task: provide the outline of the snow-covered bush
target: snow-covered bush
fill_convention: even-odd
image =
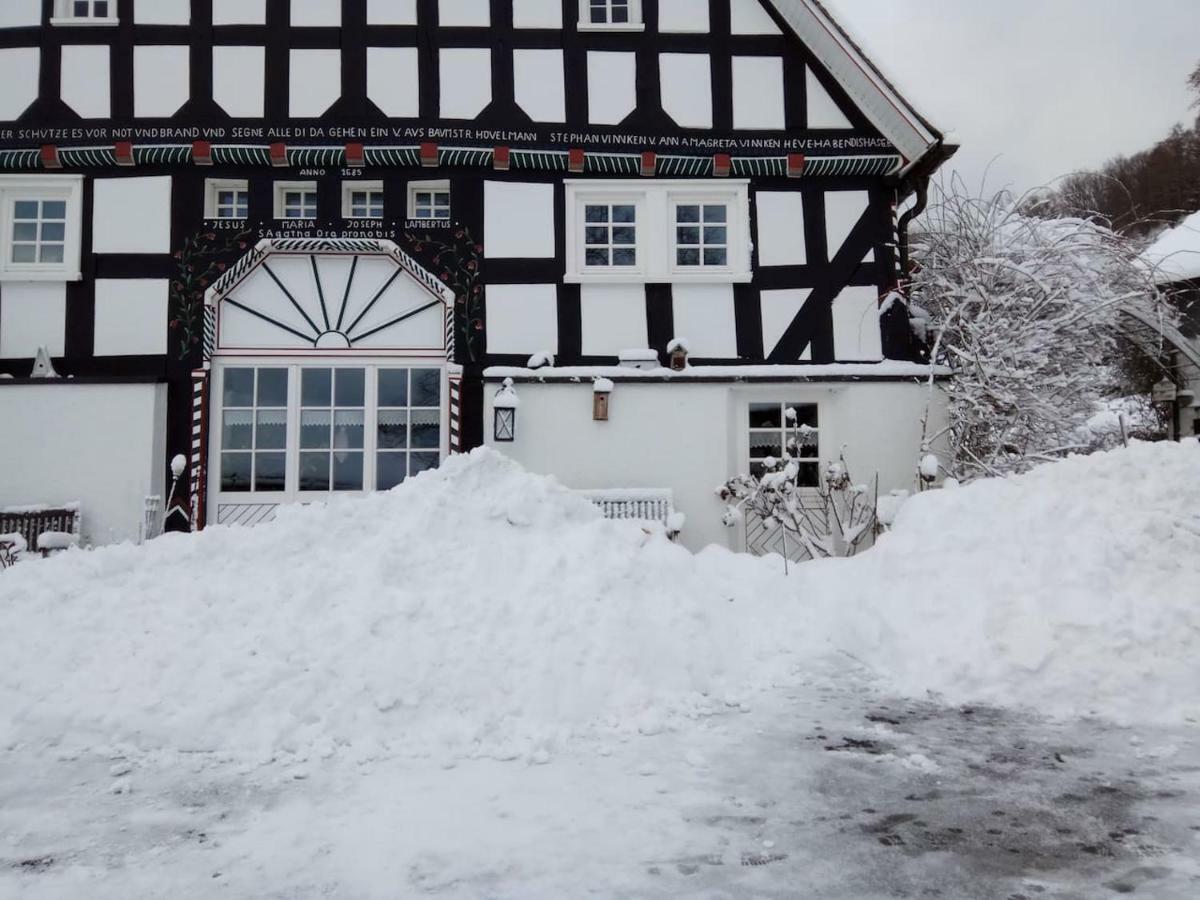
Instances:
[[[817,486],[805,485],[802,477],[802,448],[812,444],[809,425],[799,424],[794,410],[787,409],[788,425],[784,459],[764,459],[762,474],[738,474],[718,489],[717,494],[726,505],[723,522],[731,528],[749,513],[756,515],[768,529],[782,528],[785,545],[789,540],[809,559],[852,556],[870,541],[876,526],[875,491],[852,481],[844,457],[822,467]]]
[[[1006,192],[983,198],[969,196],[958,181],[936,192],[919,232],[913,235],[914,257],[919,263],[912,275],[910,317],[925,332],[933,361],[954,367],[958,375],[944,385],[951,405],[947,434],[926,434],[926,445],[945,438],[951,451],[950,474],[966,477],[1015,471],[1081,446],[1077,435],[1103,399],[1118,392],[1113,363],[1132,330],[1147,331],[1126,313],[1133,308],[1152,320],[1170,321],[1170,307],[1161,301],[1146,267],[1139,263],[1139,247],[1096,220],[1077,218],[1045,219],[1024,214],[1021,200]]]

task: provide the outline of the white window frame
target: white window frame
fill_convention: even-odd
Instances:
[[[564,280],[569,283],[745,283],[751,281],[748,179],[723,179],[717,180],[623,180],[605,181],[569,180],[565,181],[566,269]],[[585,264],[585,234],[584,209],[587,204],[632,203],[637,207],[637,265],[632,267],[590,267]],[[679,266],[676,261],[675,206],[688,203],[706,205],[725,205],[727,209],[727,264],[723,266]]]
[[[366,220],[376,220],[385,218],[386,206],[382,181],[344,181],[342,189],[342,215],[343,219]],[[357,192],[380,193],[380,214],[376,216],[372,215],[360,216],[353,213],[352,195]],[[368,209],[371,205],[368,200]]]
[[[77,281],[81,279],[80,258],[83,175],[37,175],[33,176],[0,176],[0,281]],[[19,200],[62,201],[66,202],[66,226],[64,230],[64,253],[62,263],[16,263],[12,261],[12,250],[15,204]]]
[[[445,179],[408,182],[407,188],[407,219],[412,221],[433,222],[450,222],[453,215],[453,200],[449,180]],[[437,193],[446,193],[448,200],[448,214],[447,218],[427,217],[418,217],[417,212],[416,194],[424,192]],[[436,209],[438,204],[434,203],[431,209]]]
[[[215,511],[219,505],[273,505],[324,501],[336,496],[362,496],[376,492],[378,440],[377,425],[379,410],[378,369],[435,369],[439,370],[439,446],[435,448],[417,448],[418,452],[437,452],[440,467],[449,454],[449,385],[445,360],[416,357],[325,355],[293,356],[219,356],[213,359],[211,426],[208,466],[211,508]],[[366,370],[364,404],[363,489],[356,491],[299,491],[300,460],[301,372],[303,368],[361,368]],[[224,379],[226,370],[238,368],[282,368],[288,370],[287,405],[287,431],[285,443],[285,490],[266,492],[250,491],[225,492],[221,491],[221,467],[223,448]]]
[[[290,191],[300,191],[316,195],[318,192],[317,183],[310,181],[279,181],[274,183],[274,218],[278,220],[291,221],[315,221],[319,214],[319,196],[312,216],[290,217],[285,215],[286,208],[285,199],[285,194]]]
[[[721,199],[714,202],[711,195],[688,195],[684,193],[672,193],[670,199],[669,217],[670,237],[670,262],[673,279],[677,280],[681,275],[709,275],[713,276],[734,274],[734,247],[732,243],[734,231],[730,220],[736,215],[729,200]],[[726,241],[724,245],[726,252],[726,262],[722,265],[706,265],[703,261],[703,250],[705,246],[703,240],[703,211],[705,206],[726,206]],[[678,227],[690,227],[690,224],[681,226],[678,220],[678,207],[688,205],[701,207],[701,222],[696,224],[701,232],[701,244],[688,246],[696,246],[701,252],[701,262],[697,266],[678,263]]]
[[[248,218],[249,204],[249,185],[247,180],[225,179],[207,179],[205,185],[205,218],[213,220],[244,220]],[[221,191],[233,191],[247,194],[247,216],[219,216],[219,209],[218,196]],[[235,200],[235,212],[238,205]]]
[[[119,23],[117,12],[118,0],[108,0],[108,13],[104,16],[87,15],[79,16],[74,13],[74,6],[75,0],[55,0],[54,14],[50,20],[50,25],[95,26],[112,26]],[[90,10],[94,9],[95,0],[87,0]]]
[[[766,457],[752,456],[751,436],[756,433],[770,433],[779,435],[781,454],[776,459],[787,460],[786,440],[789,429],[786,423],[786,409],[790,407],[815,407],[818,424],[816,428],[816,456],[801,457],[797,460],[803,469],[811,469],[816,485],[801,485],[802,490],[816,491],[819,486],[822,472],[822,461],[821,457],[823,410],[822,404],[813,398],[803,399],[793,395],[780,399],[774,396],[758,396],[750,393],[742,406],[740,424],[742,448],[739,464],[740,470],[750,473],[754,463],[763,461]],[[780,408],[781,424],[778,428],[752,428],[749,423],[752,408],[759,405],[770,405]]]
[[[641,0],[629,0],[629,22],[625,23],[593,23],[590,16],[592,0],[579,0],[579,8],[578,31],[616,31],[639,32],[645,29]],[[611,0],[606,0],[606,6],[611,14]]]

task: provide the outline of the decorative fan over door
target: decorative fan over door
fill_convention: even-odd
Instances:
[[[401,351],[423,354],[433,351],[449,354],[453,293],[389,241],[317,240],[262,241],[215,284],[207,297],[215,313],[209,347],[214,352],[333,350]]]

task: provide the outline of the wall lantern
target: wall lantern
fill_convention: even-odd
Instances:
[[[593,380],[593,421],[608,421],[609,415],[610,398],[614,385],[610,378],[598,377]]]
[[[494,413],[493,434],[495,442],[513,442],[515,438],[516,412],[519,405],[519,399],[513,387],[513,382],[512,378],[506,378],[501,388],[496,394],[493,401]]]
[[[668,344],[666,349],[670,359],[670,368],[674,371],[682,371],[687,368],[687,362],[689,351],[689,345],[686,338],[675,338]]]

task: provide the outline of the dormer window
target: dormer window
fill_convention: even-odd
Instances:
[[[580,0],[580,13],[579,26],[581,30],[643,30],[641,0]]]
[[[56,0],[55,7],[56,16],[51,19],[51,24],[117,24],[117,0]]]

